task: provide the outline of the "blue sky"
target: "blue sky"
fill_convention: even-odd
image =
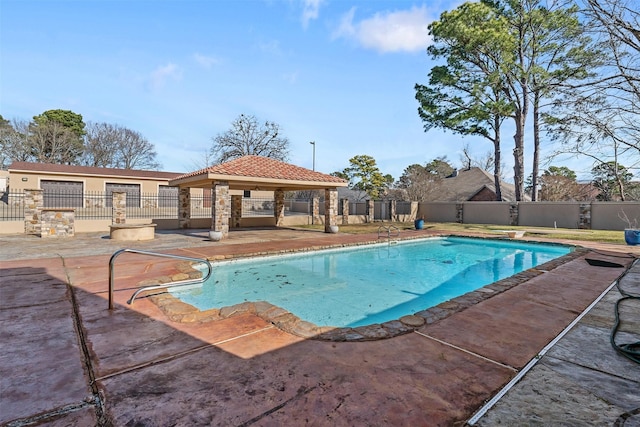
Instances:
[[[138,131],[154,144],[164,171],[184,172],[198,168],[215,135],[225,132],[240,114],[254,115],[261,121],[269,120],[278,123],[291,144],[290,162],[311,169],[313,148],[308,142],[316,141],[316,170],[328,173],[348,167],[350,158],[364,153],[375,158],[381,171],[398,179],[407,165],[426,162],[443,155],[459,167],[461,149],[466,142],[478,158],[493,148],[488,141],[432,130],[426,134],[417,113],[414,84],[427,82],[428,71],[434,65],[426,53],[429,23],[461,2],[445,0],[441,2],[293,0],[283,1],[110,0],[60,1],[2,0],[0,7],[0,113],[7,119],[29,119],[49,109],[67,109],[83,115],[85,121],[114,123]],[[505,132],[503,151],[506,178],[512,175],[511,137]]]

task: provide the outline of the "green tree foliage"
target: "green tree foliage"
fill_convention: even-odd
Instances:
[[[81,115],[68,110],[58,110],[47,110],[38,116],[34,116],[29,131],[29,139],[31,154],[36,161],[43,163],[74,164],[83,152],[83,137],[85,133],[85,125]]]
[[[383,175],[380,171],[373,157],[366,155],[358,155],[353,157],[349,160],[350,166],[341,171],[334,172],[332,175],[348,180],[350,189],[365,193],[372,199],[380,199],[393,182],[393,177],[389,174]]]
[[[532,201],[537,200],[537,195],[541,140],[541,129],[544,124],[542,118],[553,114],[553,109],[548,108],[563,92],[568,85],[576,84],[593,75],[592,70],[598,66],[601,56],[598,51],[593,49],[592,41],[578,17],[578,6],[567,6],[563,3],[533,1],[527,14],[528,18],[529,40],[526,46],[525,54],[531,66],[530,75],[530,83],[532,95],[533,149],[532,179],[533,183]]]
[[[565,166],[551,166],[543,172],[540,178],[540,200],[549,201],[562,201],[581,200],[580,186],[577,182],[575,172]]]
[[[213,144],[211,151],[216,163],[221,163],[247,155],[256,155],[268,157],[287,162],[289,154],[289,141],[286,137],[280,136],[280,127],[276,122],[265,121],[264,124],[260,124],[254,115],[248,116],[242,114],[232,122],[231,129],[213,138]]]
[[[480,135],[494,141],[494,178],[499,189],[500,151],[500,130],[504,117],[510,117],[514,122],[514,175],[516,199],[521,200],[523,192],[525,132],[531,104],[533,104],[534,128],[534,188],[538,173],[539,139],[539,121],[544,99],[553,99],[560,85],[572,80],[584,78],[590,65],[588,52],[589,39],[585,37],[575,8],[556,3],[537,0],[485,0],[478,3],[466,2],[453,11],[445,13],[429,27],[435,43],[428,51],[435,58],[446,59],[446,65],[440,65],[431,69],[429,86],[416,86],[417,97],[421,104],[420,114],[426,128],[439,127],[463,134]]]
[[[11,156],[13,141],[13,136],[14,130],[10,122],[0,115],[0,169],[6,169],[12,161],[12,154]]]
[[[427,50],[433,59],[446,59],[446,65],[439,65],[432,68],[429,74],[429,85],[415,84],[416,98],[420,104],[419,113],[426,131],[434,127],[452,131],[464,135],[480,135],[493,143],[494,175],[497,193],[500,200],[501,150],[501,139],[500,130],[504,119],[512,113],[512,104],[504,94],[504,83],[501,68],[503,63],[512,61],[511,56],[514,50],[513,41],[508,35],[507,22],[503,19],[488,5],[481,3],[465,3],[453,11],[443,13],[439,20],[431,24],[429,28],[434,42]]]
[[[607,162],[599,164],[592,169],[593,180],[592,182],[595,187],[600,190],[600,194],[597,196],[598,200],[607,201],[619,200],[626,201],[626,187],[631,181],[633,174],[625,167],[614,161]]]

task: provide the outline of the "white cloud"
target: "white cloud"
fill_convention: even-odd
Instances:
[[[294,84],[297,82],[298,78],[298,73],[296,70],[295,72],[287,73],[282,74],[282,76],[283,80],[290,84]]]
[[[265,53],[276,56],[281,56],[283,53],[280,44],[279,40],[271,40],[267,42],[259,42],[258,46],[260,50]]]
[[[428,25],[435,19],[430,17],[427,9],[424,5],[420,7],[413,7],[409,10],[378,13],[371,17],[354,23],[355,7],[343,15],[339,26],[333,34],[334,38],[353,39],[363,47],[381,52],[413,52],[425,50],[431,40],[428,34]]]
[[[194,60],[203,67],[207,69],[209,69],[214,65],[218,64],[220,61],[216,58],[212,56],[209,56],[198,53],[195,53],[193,56]]]
[[[157,67],[150,75],[150,84],[153,89],[158,89],[164,87],[167,81],[167,80],[171,79],[175,81],[181,80],[182,76],[182,72],[178,66],[172,63],[162,66]]]
[[[317,19],[319,15],[319,11],[320,7],[325,0],[303,0],[303,4],[302,23],[304,28],[307,28],[309,21]]]

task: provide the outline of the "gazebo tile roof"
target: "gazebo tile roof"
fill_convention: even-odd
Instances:
[[[183,175],[175,179],[181,179],[206,174],[212,174],[284,180],[319,182],[334,182],[338,184],[346,183],[343,179],[330,175],[314,171],[270,158],[256,155],[248,155],[233,160]]]

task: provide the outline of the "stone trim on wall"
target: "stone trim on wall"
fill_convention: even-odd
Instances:
[[[517,203],[510,203],[509,208],[510,226],[515,226],[519,225],[519,204]]]
[[[375,204],[374,200],[366,200],[366,209],[365,213],[366,223],[370,223],[374,222],[375,210]]]
[[[321,221],[319,211],[319,198],[317,197],[313,197],[312,200],[311,212],[312,212],[311,224],[321,223]]]
[[[186,229],[190,228],[191,224],[191,196],[189,187],[179,188],[178,221],[178,225],[180,229]]]
[[[579,207],[579,222],[578,229],[591,229],[591,203],[581,203]]]
[[[44,203],[43,198],[43,190],[37,189],[26,189],[24,192],[24,212],[25,234],[30,235],[41,235],[41,212]]]
[[[112,192],[112,224],[125,224],[126,222],[127,192]]]
[[[463,223],[464,221],[464,204],[462,203],[457,203],[456,206],[456,222],[459,223]]]
[[[236,228],[241,227],[241,222],[243,207],[242,201],[244,197],[241,195],[231,195],[231,227]]]
[[[75,209],[63,209],[65,208],[49,209],[42,209],[41,218],[41,230],[40,237],[47,238],[73,237],[75,234]]]
[[[345,199],[341,199],[340,203],[342,203],[342,224],[345,225],[349,224],[349,199],[347,198],[343,198]]]

